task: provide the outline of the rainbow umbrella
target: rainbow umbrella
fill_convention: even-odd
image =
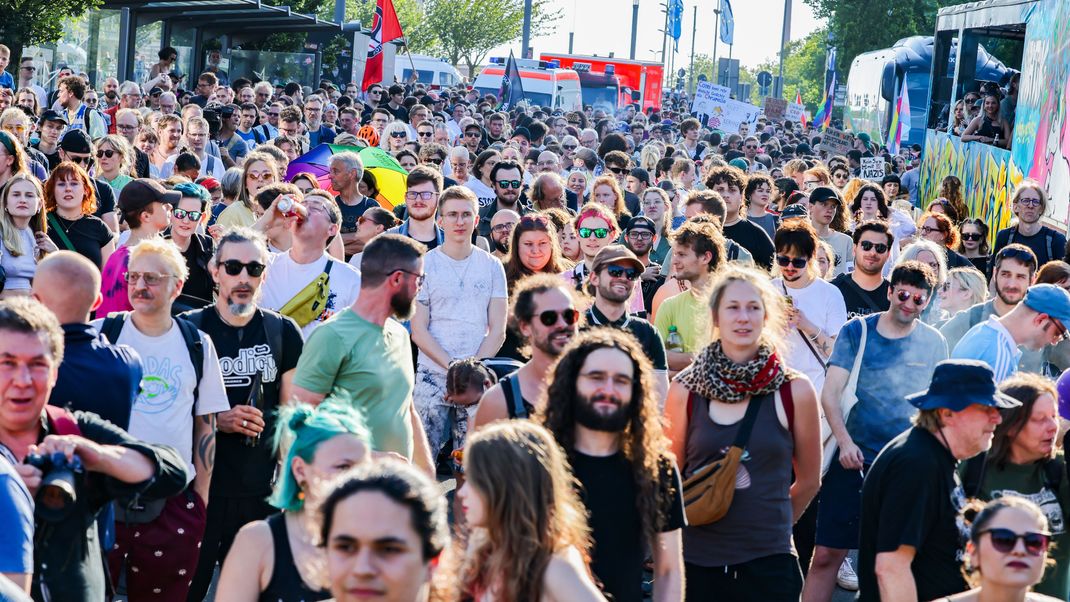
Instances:
[[[329,174],[330,157],[335,154],[347,151],[358,152],[366,169],[374,175],[380,192],[378,200],[388,210],[404,203],[407,172],[390,154],[378,147],[363,147],[328,144],[321,144],[289,163],[285,180],[290,181],[297,173],[306,172],[312,174],[318,181],[321,188],[329,191],[333,194],[338,194],[331,186]]]

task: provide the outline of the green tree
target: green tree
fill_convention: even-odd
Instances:
[[[512,42],[522,37],[523,10],[524,0],[425,0],[426,24],[432,38],[436,41],[438,49],[445,59],[456,67],[463,62],[473,75],[491,49]],[[553,10],[548,0],[532,0],[531,36],[552,34],[561,15],[561,9]]]
[[[436,52],[438,48],[437,42],[430,30],[425,12],[424,3],[417,0],[394,0],[393,4],[397,13],[399,22],[405,35],[405,41],[410,51],[414,53],[429,54]],[[377,3],[371,0],[348,0],[346,6],[346,21],[360,21],[365,28],[371,28]],[[333,11],[333,3],[329,3],[328,12]]]
[[[803,39],[792,41],[785,49],[783,95],[786,100],[794,101],[797,91],[801,93],[805,105],[814,115],[824,93],[825,42],[828,31],[823,28],[813,32]],[[757,71],[765,70],[775,75],[779,73],[779,63],[771,60],[758,65]]]
[[[0,21],[0,38],[12,51],[11,64],[18,66],[23,46],[57,42],[62,37],[64,24],[74,18],[78,17],[100,6],[102,0],[6,0],[0,10],[5,16]]]

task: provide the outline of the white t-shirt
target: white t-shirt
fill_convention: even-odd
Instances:
[[[794,306],[801,311],[808,321],[819,327],[825,336],[836,336],[847,320],[847,311],[843,297],[838,288],[824,280],[816,279],[803,289],[785,288],[782,278],[775,278],[772,283],[778,292],[786,292],[792,299]],[[800,371],[810,378],[816,390],[820,392],[825,380],[825,369],[807,345],[813,341],[804,341],[798,329],[791,329],[787,338],[787,362],[790,367]]]
[[[265,273],[265,278],[262,288],[263,294],[261,306],[278,311],[324,271],[328,261],[334,262],[328,277],[328,296],[323,312],[314,320],[302,328],[303,337],[307,340],[312,331],[335,314],[350,306],[359,297],[361,279],[359,270],[329,256],[326,252],[317,260],[307,264],[298,264],[291,257],[289,251],[270,255],[268,263],[270,267]]]
[[[428,328],[431,335],[453,360],[475,355],[488,332],[488,307],[492,299],[506,299],[508,295],[504,268],[497,258],[474,246],[469,257],[461,261],[454,261],[438,247],[425,255],[424,266],[426,281],[417,294],[417,301],[427,308],[429,316]],[[445,373],[445,370],[420,350],[418,364],[434,372]]]
[[[486,185],[480,179],[471,176],[470,179],[462,185],[468,188],[477,196],[480,208],[484,207],[495,201],[497,197],[495,191]]]
[[[128,431],[133,437],[155,444],[164,444],[174,447],[186,462],[191,479],[195,472],[192,456],[193,448],[193,395],[195,370],[179,326],[174,321],[168,333],[157,337],[147,336],[137,329],[128,316],[116,343],[133,347],[142,358],[143,372],[140,392],[133,406]],[[201,331],[201,339],[204,352],[204,366],[196,403],[196,415],[201,416],[230,410],[230,406],[219,365],[219,360],[211,338]],[[97,320],[92,323],[99,329],[104,320]]]

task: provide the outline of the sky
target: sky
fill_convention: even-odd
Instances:
[[[569,31],[575,31],[573,53],[607,55],[613,51],[616,57],[628,58],[630,47],[632,0],[548,0],[551,7],[563,10],[555,34],[533,38],[531,42],[536,57],[542,52],[568,52]],[[752,67],[768,59],[774,60],[779,49],[783,18],[784,0],[734,0],[732,7],[735,23],[735,44],[732,48],[732,57],[740,60],[742,65]],[[714,55],[715,13],[719,0],[683,0],[684,12],[682,31],[675,60],[676,68],[687,67],[690,58],[694,7],[698,5],[697,32],[695,36],[695,53]],[[639,21],[635,59],[656,61],[660,59],[664,14],[661,10],[661,0],[639,0]],[[803,0],[792,0],[791,40],[801,39],[822,25]],[[503,46],[492,51],[489,56],[507,56],[511,48],[519,57],[521,41],[517,40],[512,46]],[[718,57],[728,57],[729,48],[718,40],[716,52]]]

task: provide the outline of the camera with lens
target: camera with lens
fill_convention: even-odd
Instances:
[[[60,522],[69,516],[76,505],[78,492],[84,480],[85,470],[79,457],[75,454],[69,461],[62,452],[55,452],[48,455],[28,454],[24,463],[35,467],[42,472],[41,484],[38,488],[35,499],[35,511],[38,517],[47,522]]]

